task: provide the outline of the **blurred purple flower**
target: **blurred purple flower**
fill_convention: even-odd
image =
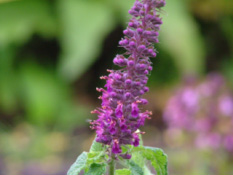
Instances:
[[[227,135],[224,139],[224,145],[227,150],[233,152],[233,135]]]
[[[233,118],[233,97],[229,96],[225,96],[221,98],[219,104],[219,108],[222,113],[223,114],[227,116],[232,116]]]
[[[214,95],[221,90],[224,85],[225,87],[225,81],[222,75],[221,75],[217,73],[209,73],[211,74],[207,75],[206,79],[203,83],[199,85],[199,90],[202,95],[206,96],[210,96]]]
[[[190,132],[196,134],[195,142],[198,147],[203,148],[209,147],[215,149],[222,147],[228,151],[233,151],[233,108],[233,97],[229,91],[226,85],[224,78],[220,74],[212,73],[207,76],[206,80],[199,84],[192,79],[192,83],[188,82],[175,93],[169,100],[164,112],[164,119],[167,124],[169,128],[175,128]]]
[[[205,148],[210,147],[216,149],[218,149],[220,146],[221,140],[221,136],[217,133],[208,133],[210,134],[205,134],[201,135],[203,134],[198,135],[195,141],[196,145],[200,148]]]

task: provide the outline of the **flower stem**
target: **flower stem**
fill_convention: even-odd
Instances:
[[[109,164],[109,175],[114,175],[115,167],[115,163],[114,156],[112,156],[112,159],[110,163]]]

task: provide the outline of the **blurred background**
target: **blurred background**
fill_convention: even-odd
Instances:
[[[95,134],[89,127],[88,120],[97,118],[89,112],[102,103],[97,99],[100,94],[95,91],[95,87],[101,87],[105,84],[99,77],[107,74],[106,69],[113,66],[112,60],[117,53],[122,53],[122,49],[118,47],[118,42],[123,36],[122,32],[129,19],[128,11],[135,0],[19,0],[15,1],[5,0],[0,0],[0,175],[65,175],[70,166],[82,151],[88,151]],[[164,21],[160,34],[160,43],[155,46],[158,51],[158,57],[152,60],[154,67],[149,82],[150,92],[145,96],[149,101],[148,109],[153,111],[153,118],[141,129],[147,133],[143,136],[145,145],[158,147],[162,147],[169,156],[169,170],[171,175],[233,175],[233,156],[231,149],[215,148],[202,149],[193,144],[197,133],[184,130],[170,130],[169,125],[164,118],[164,112],[169,100],[178,89],[182,88],[187,77],[195,77],[196,82],[205,82],[206,76],[213,72],[217,72],[224,78],[227,94],[232,94],[233,84],[233,1],[229,0],[167,0],[167,6],[161,12]],[[227,132],[233,136],[232,128]],[[228,142],[233,146],[233,138]],[[222,122],[221,127],[225,127],[226,123]],[[233,107],[228,105],[229,112]],[[188,95],[189,100],[193,97]],[[233,114],[229,116],[233,119]]]

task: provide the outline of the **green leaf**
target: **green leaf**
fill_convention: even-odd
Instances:
[[[144,175],[155,175],[153,174],[152,174],[148,167],[145,165],[143,169],[144,171]]]
[[[100,164],[104,162],[105,162],[104,152],[91,152],[93,153],[88,153],[88,157],[87,161],[86,165],[87,163],[87,167],[94,163],[100,163]]]
[[[157,175],[167,175],[167,156],[163,151],[162,149],[150,147],[143,147],[145,148],[143,152],[143,156],[148,160],[150,161],[152,165],[155,169],[157,173]]]
[[[131,175],[131,171],[128,169],[119,169],[115,171],[115,175]]]
[[[131,161],[132,159],[141,169],[142,167],[143,173],[143,175],[153,175],[150,171],[148,167],[147,167],[145,163],[146,161],[142,154],[142,152],[138,151],[140,152],[134,152],[132,155]]]
[[[90,149],[90,152],[88,154],[87,165],[86,169],[87,167],[86,171],[90,165],[91,166],[94,162],[95,163],[101,164],[105,162],[104,146],[101,144],[95,141],[97,139],[95,138]]]
[[[142,134],[139,134],[139,140],[140,138],[139,146],[143,146],[143,143]],[[138,131],[140,132],[139,128]]]
[[[146,161],[143,155],[143,151],[146,149],[142,146],[138,146],[140,147],[134,147],[132,152],[132,156],[131,160],[132,160],[139,166],[143,169],[143,174],[146,175],[153,175],[150,171],[148,167],[145,165],[145,161]]]
[[[87,159],[87,152],[83,152],[77,159],[75,162],[70,168],[67,174],[68,175],[78,175],[78,173],[79,173],[85,168]]]
[[[136,165],[138,165],[142,168],[143,168],[145,163],[145,159],[140,151],[136,152],[135,151],[132,155],[131,161],[132,160],[138,164]]]
[[[106,172],[106,164],[98,164],[94,163],[90,166],[89,170],[83,175],[104,175],[102,174]]]
[[[132,175],[143,175],[143,169],[137,164],[132,160],[130,160],[129,163],[130,169],[132,173]]]
[[[101,143],[96,142],[96,136],[91,146],[90,151],[91,152],[93,152],[102,151],[104,147],[103,146]]]

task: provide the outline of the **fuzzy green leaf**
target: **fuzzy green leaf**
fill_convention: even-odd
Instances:
[[[102,174],[106,172],[106,164],[98,164],[94,163],[90,166],[89,170],[83,175],[104,175]]]
[[[115,175],[131,175],[131,171],[128,169],[119,169],[115,171]]]
[[[132,159],[135,163],[136,161],[136,164],[142,168],[143,168],[145,163],[145,159],[140,151],[136,152],[135,151],[132,155],[131,161]]]
[[[145,175],[155,175],[152,173],[151,172],[147,166],[145,165],[143,169],[144,171],[143,170],[144,174]]]
[[[130,174],[135,175],[143,175],[144,173],[143,174],[143,169],[137,164],[132,160],[130,160],[129,163],[130,169],[132,173]]]
[[[95,138],[91,146],[90,151],[91,152],[93,152],[102,151],[104,147],[103,146],[101,143],[96,142],[96,138]]]
[[[68,175],[77,175],[85,168],[87,159],[87,152],[83,152],[77,159],[75,162],[70,168],[67,174]]]
[[[100,164],[104,162],[105,161],[103,152],[91,152],[93,153],[88,153],[88,157],[86,163],[86,164],[88,168],[91,164],[95,163],[99,163]]]
[[[143,156],[148,160],[150,161],[152,165],[155,169],[157,173],[157,175],[167,175],[167,156],[163,151],[162,149],[150,147],[143,147],[145,148],[143,152]]]
[[[142,136],[143,135],[139,134],[139,138],[140,140],[139,145],[142,146],[143,146],[143,141]],[[140,131],[139,129],[138,131]]]

